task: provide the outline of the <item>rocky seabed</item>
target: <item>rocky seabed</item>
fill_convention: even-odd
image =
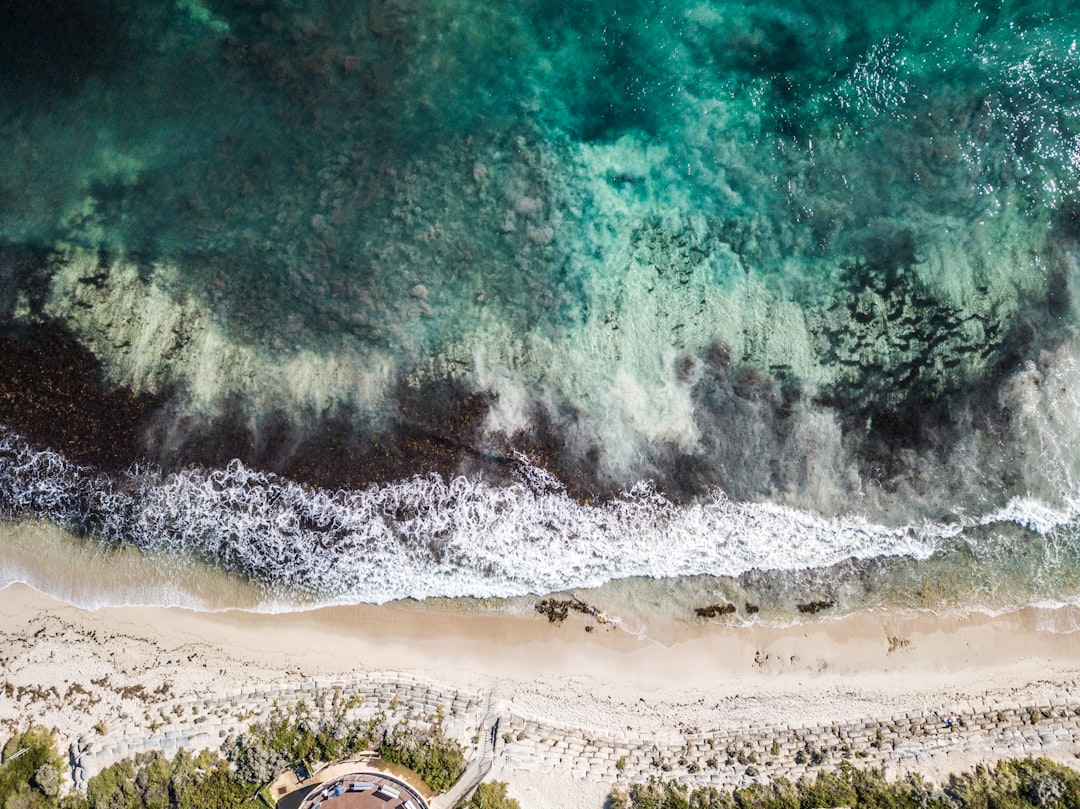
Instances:
[[[710,785],[728,789],[778,778],[794,779],[836,769],[843,760],[862,768],[881,768],[892,778],[915,772],[938,771],[951,760],[967,762],[1034,756],[1071,757],[1080,750],[1080,692],[1068,691],[1034,704],[1015,699],[968,702],[845,723],[811,726],[777,724],[739,731],[689,731],[651,737],[635,733],[559,726],[521,713],[489,692],[467,693],[426,680],[398,674],[371,674],[360,680],[316,682],[229,692],[214,698],[155,704],[156,721],[121,720],[104,734],[85,734],[70,748],[75,786],[83,789],[88,779],[109,765],[142,752],[217,749],[229,735],[244,732],[251,724],[305,705],[308,716],[331,718],[344,700],[352,705],[345,718],[360,721],[383,713],[390,718],[429,723],[442,709],[446,734],[467,746],[473,766],[489,761],[499,772],[516,771],[569,775],[579,780],[624,784],[660,777],[694,786]]]

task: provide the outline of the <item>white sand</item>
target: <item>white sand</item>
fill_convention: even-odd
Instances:
[[[867,613],[840,620],[822,620],[790,628],[667,627],[668,647],[602,627],[586,634],[586,619],[576,616],[557,627],[540,618],[445,612],[395,606],[332,608],[296,614],[203,613],[174,608],[109,608],[87,611],[63,604],[20,584],[0,589],[0,722],[8,733],[34,722],[53,729],[65,741],[142,708],[138,698],[123,694],[124,687],[141,686],[148,692],[168,686],[173,697],[205,698],[252,685],[322,677],[353,677],[367,670],[408,672],[472,691],[490,689],[519,713],[584,729],[631,729],[642,734],[668,737],[688,728],[720,729],[786,722],[824,723],[887,717],[906,711],[1010,695],[1026,701],[1070,689],[1080,696],[1080,632],[1055,631],[1078,623],[1075,609],[958,618]],[[551,807],[552,780],[558,781],[567,806],[600,807],[608,786],[496,769],[526,807]]]

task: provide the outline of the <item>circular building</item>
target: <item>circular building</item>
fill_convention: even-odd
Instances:
[[[297,809],[428,809],[427,803],[415,790],[400,780],[381,773],[358,772],[336,777],[316,786],[305,796]]]

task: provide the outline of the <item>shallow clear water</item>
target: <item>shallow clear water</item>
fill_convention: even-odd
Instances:
[[[760,604],[782,616],[805,600],[835,601],[843,610],[882,605],[985,607],[1076,601],[1078,502],[1076,279],[1080,242],[1080,13],[1067,3],[525,2],[502,6],[465,0],[107,2],[65,4],[61,24],[51,3],[0,12],[0,424],[0,504],[10,521],[47,518],[100,546],[138,548],[158,559],[197,560],[255,583],[274,604],[446,596],[505,596],[600,586]]]

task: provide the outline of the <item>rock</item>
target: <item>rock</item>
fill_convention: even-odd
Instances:
[[[40,766],[34,773],[32,779],[34,784],[47,796],[54,797],[59,794],[61,782],[61,776],[59,771],[56,766],[51,763],[47,763]]]
[[[550,226],[535,227],[528,228],[528,238],[534,243],[538,245],[546,245],[550,243],[554,240],[554,229]]]
[[[815,614],[821,611],[832,608],[836,603],[829,600],[819,600],[796,605],[800,613]]]
[[[516,201],[514,208],[515,212],[521,216],[530,217],[539,213],[542,207],[542,201],[533,197],[523,196]]]
[[[727,603],[722,604],[716,603],[705,607],[695,608],[695,613],[698,617],[707,618],[712,618],[732,614],[736,612],[735,604]]]

